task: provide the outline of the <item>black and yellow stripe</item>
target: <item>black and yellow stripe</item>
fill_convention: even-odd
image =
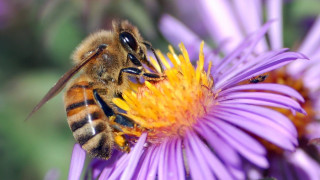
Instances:
[[[113,139],[112,130],[109,124],[108,120],[103,111],[98,105],[95,100],[93,93],[93,89],[91,85],[88,81],[83,81],[80,76],[75,82],[72,86],[68,88],[67,92],[65,94],[65,105],[68,119],[68,123],[73,135],[77,141],[82,147],[94,157],[100,157],[98,158],[108,159],[111,155],[112,148],[113,144]]]

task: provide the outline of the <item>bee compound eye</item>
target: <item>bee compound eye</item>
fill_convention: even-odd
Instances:
[[[121,41],[122,46],[126,48],[128,47],[132,49],[133,51],[137,51],[138,47],[136,40],[133,36],[133,35],[127,32],[121,32],[119,35],[120,43]]]

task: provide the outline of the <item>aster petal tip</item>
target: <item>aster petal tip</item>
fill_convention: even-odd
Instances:
[[[131,179],[135,171],[137,165],[139,161],[141,154],[142,156],[142,151],[144,147],[145,142],[147,137],[147,133],[143,133],[140,137],[133,150],[129,155],[130,155],[130,158],[127,166],[122,174],[121,179],[122,180]]]
[[[310,58],[306,55],[302,53],[298,52],[296,52],[297,56],[298,56],[297,60],[310,60]]]
[[[80,179],[81,173],[82,175],[82,170],[84,165],[86,156],[86,152],[83,150],[79,144],[75,144],[73,149],[70,166],[69,170],[69,174],[68,179],[71,180],[76,180]]]

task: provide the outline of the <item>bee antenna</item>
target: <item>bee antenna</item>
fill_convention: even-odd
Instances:
[[[164,70],[159,58],[155,51],[150,43],[145,41],[144,43],[143,41],[144,46],[145,44],[146,46],[149,50],[150,48],[153,53],[156,59],[158,64],[159,64],[161,72],[165,71]]]

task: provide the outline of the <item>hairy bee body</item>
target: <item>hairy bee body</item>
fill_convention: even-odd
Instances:
[[[112,30],[108,31],[104,30],[99,31],[88,36],[76,49],[72,56],[74,67],[64,74],[45,96],[36,106],[29,115],[27,119],[48,101],[63,89],[69,81],[64,97],[65,107],[69,126],[77,142],[90,154],[94,157],[105,159],[110,158],[114,145],[120,150],[126,152],[130,152],[130,144],[128,143],[126,135],[133,136],[138,136],[141,132],[138,125],[130,118],[123,113],[119,112],[118,108],[112,103],[112,99],[117,96],[121,96],[122,92],[128,89],[130,81],[129,76],[138,79],[142,77],[147,80],[157,81],[163,79],[163,75],[157,72],[155,67],[149,62],[146,56],[148,47],[155,55],[162,73],[163,69],[155,52],[150,43],[146,42],[141,36],[136,27],[132,25],[127,21],[114,21]],[[80,71],[80,75],[77,79],[71,80],[74,75]],[[147,66],[153,72],[147,71],[143,65]]]

